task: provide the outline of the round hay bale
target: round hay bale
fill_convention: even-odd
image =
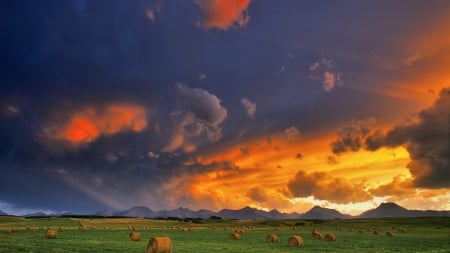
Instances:
[[[64,228],[62,227],[58,227],[58,231],[62,232],[63,230],[64,232]]]
[[[12,233],[15,233],[19,231],[19,229],[15,228],[13,228],[11,229]]]
[[[381,232],[378,230],[376,230],[372,233],[375,235],[381,235]]]
[[[271,243],[278,243],[279,241],[279,239],[277,235],[275,234],[271,234],[266,237],[266,242]]]
[[[5,229],[4,232],[6,234],[11,234],[12,233],[12,229]]]
[[[364,234],[364,232],[361,228],[359,231],[359,234]]]
[[[140,241],[141,237],[141,236],[140,232],[139,232],[134,231],[130,233],[129,236],[129,240],[132,241]]]
[[[391,231],[387,231],[389,232],[386,232],[386,235],[389,237],[393,237],[394,235],[395,234]]]
[[[312,234],[312,236],[316,239],[321,240],[323,239],[323,235],[315,229],[313,229]]]
[[[48,229],[46,232],[45,237],[47,239],[56,239],[57,234],[57,230]]]
[[[147,253],[172,253],[172,243],[170,237],[154,237],[152,238],[151,238],[147,246]]]
[[[334,234],[330,233],[329,233],[325,235],[325,240],[328,241],[336,241],[336,236]]]
[[[231,239],[236,240],[240,239],[240,235],[242,234],[239,233],[235,233],[231,234]]]
[[[246,230],[239,228],[235,230],[235,233],[242,234],[246,233],[245,232],[245,231]]]
[[[299,247],[304,245],[304,243],[302,237],[298,235],[294,235],[296,236],[291,236],[288,240],[288,246],[293,247]]]

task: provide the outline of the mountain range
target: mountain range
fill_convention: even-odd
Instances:
[[[246,207],[237,210],[227,209],[223,209],[217,212],[204,209],[193,211],[187,208],[180,207],[173,210],[163,210],[155,211],[147,207],[141,206],[137,207],[133,207],[125,211],[115,212],[111,210],[106,210],[91,215],[108,217],[113,216],[149,218],[166,218],[170,217],[183,218],[198,218],[207,219],[213,216],[225,219],[238,219],[245,220],[254,219],[258,220],[273,219],[340,219],[363,218],[376,218],[399,217],[420,217],[443,216],[450,216],[450,211],[420,210],[409,210],[394,203],[382,203],[377,208],[366,211],[357,216],[353,216],[348,214],[343,214],[336,210],[332,209],[315,206],[304,214],[294,213],[282,213],[275,209],[270,211],[266,211],[250,207]],[[24,216],[47,216],[43,212]],[[0,211],[0,215],[8,215],[1,211]],[[68,215],[66,212],[64,215]]]

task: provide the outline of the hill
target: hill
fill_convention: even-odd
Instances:
[[[369,210],[363,213],[358,216],[360,218],[382,218],[405,217],[426,217],[445,216],[450,216],[450,211],[446,211],[424,210],[426,211],[420,210],[409,210],[394,203],[381,203],[377,208]]]
[[[345,219],[352,218],[352,216],[347,214],[343,214],[333,209],[325,208],[319,206],[315,206],[307,212],[301,215],[300,216],[301,219]]]

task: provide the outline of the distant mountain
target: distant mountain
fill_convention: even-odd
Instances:
[[[154,217],[154,211],[146,207],[142,206],[138,207],[133,207],[125,211],[116,213],[115,215],[118,216],[134,217],[145,218],[150,217]]]
[[[358,216],[360,218],[377,218],[400,217],[419,217],[440,216],[450,216],[450,211],[443,211],[425,210],[427,211],[419,210],[409,210],[394,203],[381,203],[377,208],[369,210],[363,213]]]
[[[180,208],[169,211],[166,213],[166,217],[170,217],[187,218],[205,218],[203,219],[209,218],[213,215],[217,214],[216,213],[208,210],[203,209],[198,211],[193,211],[187,208],[179,207]]]
[[[333,209],[325,208],[319,206],[315,206],[304,214],[292,213],[282,213],[275,209],[268,211],[258,209],[247,206],[241,209],[236,210],[230,209],[223,209],[217,212],[204,209],[193,211],[187,208],[182,207],[172,210],[165,210],[155,211],[143,206],[133,207],[127,210],[119,212],[115,212],[111,210],[107,210],[91,214],[98,216],[117,216],[147,218],[166,218],[170,217],[185,218],[198,218],[207,219],[213,216],[217,216],[226,219],[253,220],[300,219],[339,219],[362,218],[408,217],[441,216],[450,216],[450,211],[439,211],[429,210],[425,211],[419,210],[409,210],[394,203],[384,203],[374,209],[369,210],[357,216],[352,216],[347,214],[343,214]],[[58,216],[83,215],[81,214],[66,213],[62,214],[46,214],[42,212],[26,215],[27,216]],[[0,211],[0,215],[8,215],[5,213]]]
[[[333,209],[325,208],[323,208],[319,206],[315,206],[307,212],[301,215],[300,216],[301,219],[347,219],[352,218],[352,216],[347,214],[343,214]]]
[[[245,207],[237,210],[227,209],[223,209],[218,212],[218,216],[223,218],[226,219],[265,219],[265,215],[261,212],[265,212],[260,210],[247,206]]]
[[[8,215],[8,214],[0,210],[0,215]]]
[[[288,214],[284,213],[280,213],[278,210],[274,209],[268,212],[247,206],[239,210],[223,209],[217,213],[217,216],[219,216],[225,219],[255,219],[259,220],[268,219],[293,219],[298,218],[299,215],[296,213]]]

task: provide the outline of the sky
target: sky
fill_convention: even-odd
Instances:
[[[450,210],[450,1],[400,0],[396,1],[254,0],[104,0],[30,1],[16,0],[0,2],[0,210],[12,214],[24,214],[38,211],[88,213],[106,210],[123,210],[135,206],[146,206],[154,210],[170,210],[180,207],[218,211],[224,208],[237,209],[247,206],[267,210],[302,213],[317,205],[355,215],[386,202],[394,202],[410,209]]]

